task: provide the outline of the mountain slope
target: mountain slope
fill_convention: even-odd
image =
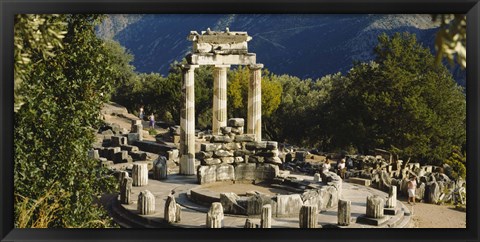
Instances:
[[[110,15],[107,21],[99,27],[99,35],[105,38],[114,38],[133,53],[135,57],[134,64],[139,72],[157,72],[166,75],[170,64],[175,60],[179,61],[190,51],[191,43],[185,38],[191,30],[201,31],[210,28],[214,30],[224,30],[227,26],[232,31],[247,31],[253,38],[249,43],[249,52],[257,53],[257,62],[264,64],[266,68],[277,74],[288,74],[298,76],[302,78],[318,78],[327,74],[348,71],[352,66],[353,61],[367,61],[373,59],[373,49],[377,42],[377,36],[382,33],[407,32],[415,33],[420,42],[433,49],[433,42],[438,26],[431,21],[430,15],[357,15],[353,14],[333,15],[295,14],[288,15],[262,14],[203,14],[188,15],[182,14],[164,14],[160,15],[132,15],[128,16]],[[462,78],[465,72],[456,75],[457,80]],[[115,22],[120,26],[115,28]]]

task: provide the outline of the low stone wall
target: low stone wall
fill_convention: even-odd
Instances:
[[[279,169],[278,165],[283,163],[278,156],[278,143],[273,141],[255,141],[255,136],[252,134],[244,134],[244,120],[238,118],[228,120],[228,127],[221,127],[222,134],[208,136],[209,143],[201,144],[200,152],[195,155],[201,164],[197,169],[198,184],[205,184],[220,181],[270,181],[279,175]]]
[[[307,205],[313,205],[317,206],[319,212],[336,206],[341,195],[342,185],[342,181],[340,177],[332,172],[328,172],[323,175],[323,180],[321,183],[310,180],[298,180],[293,177],[278,177],[273,180],[272,187],[289,190],[288,187],[299,192],[295,194],[270,196],[263,194],[252,194],[248,196],[239,196],[233,193],[223,193],[219,195],[207,189],[202,188],[192,189],[189,198],[200,204],[209,204],[212,202],[221,202],[226,214],[251,215],[261,215],[261,208],[265,205],[270,204],[272,208],[272,216],[279,217],[287,217],[298,216],[302,206]]]

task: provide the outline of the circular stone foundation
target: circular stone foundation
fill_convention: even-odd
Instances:
[[[200,188],[209,190],[212,192],[220,194],[221,193],[231,192],[235,193],[240,196],[246,196],[252,194],[256,192],[272,196],[278,194],[292,194],[292,192],[282,189],[271,187],[270,188],[270,184],[264,183],[257,184],[247,183],[220,182],[212,183],[200,186]]]

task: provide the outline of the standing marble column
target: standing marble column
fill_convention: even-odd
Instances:
[[[227,69],[231,65],[215,65],[214,72],[214,81],[213,86],[214,90],[213,105],[212,126],[212,130],[213,134],[220,134],[220,127],[224,127],[227,126]]]
[[[129,177],[124,177],[120,185],[120,200],[121,204],[130,204],[131,202],[131,195],[133,179]]]
[[[374,196],[368,196],[367,199],[366,212],[366,216],[370,218],[380,218],[384,217],[384,200],[378,196],[376,195],[372,195]]]
[[[212,203],[210,208],[206,216],[206,227],[209,228],[221,228],[224,217],[223,208],[222,204],[218,202],[213,202],[215,203]]]
[[[394,208],[396,207],[397,195],[397,187],[392,185],[390,188],[389,193],[389,195],[386,202],[385,207],[388,208]]]
[[[148,167],[147,163],[134,163],[132,169],[133,186],[139,186],[139,187],[148,185]]]
[[[248,103],[247,124],[247,134],[255,134],[256,141],[261,141],[261,69],[263,68],[263,64],[257,64],[251,65],[249,67],[251,73],[250,75],[250,79],[248,91]]]
[[[199,65],[182,65],[182,97],[181,102],[182,102],[180,126],[181,130],[180,135],[180,174],[187,175],[195,175],[195,105],[194,80],[194,69]]]
[[[272,208],[270,204],[267,204],[262,207],[261,216],[260,228],[271,228],[272,220]]]
[[[142,215],[147,215],[155,213],[155,198],[153,194],[149,191],[147,190],[143,190],[145,191],[140,192],[138,196],[137,211]]]
[[[299,217],[299,222],[300,228],[316,228],[317,226],[317,206],[315,205],[303,205],[300,210]]]
[[[339,199],[338,204],[338,211],[337,217],[338,221],[338,225],[343,226],[347,226],[350,224],[351,216],[351,201]]]

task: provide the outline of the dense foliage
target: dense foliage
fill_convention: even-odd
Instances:
[[[106,175],[106,170],[98,166],[98,162],[88,158],[87,151],[93,143],[95,128],[100,126],[99,110],[111,90],[112,79],[116,74],[103,42],[96,37],[94,27],[101,17],[97,15],[60,15],[47,17],[27,15],[17,15],[15,28],[22,28],[40,19],[45,19],[36,37],[21,31],[15,31],[15,37],[23,52],[28,54],[30,61],[21,65],[26,72],[15,70],[16,81],[21,76],[22,81],[16,91],[22,98],[23,104],[14,115],[15,128],[14,132],[15,164],[14,170],[15,200],[15,227],[106,227],[111,225],[106,213],[97,203],[99,196],[113,189],[112,178]],[[45,46],[36,42],[48,39],[51,33],[50,26],[54,30],[59,26],[65,26],[60,31],[63,35],[55,40],[59,42],[45,54]]]
[[[446,159],[444,163],[450,167],[450,169],[445,169],[445,173],[456,180],[460,178],[465,179],[466,179],[466,152],[462,152],[460,148],[461,147],[453,146],[452,149],[453,150],[450,156]]]
[[[340,147],[353,146],[363,153],[376,147],[390,150],[402,157],[411,157],[423,162],[438,163],[444,160],[451,152],[452,145],[465,145],[465,136],[466,100],[461,88],[455,82],[445,67],[435,65],[435,59],[428,49],[417,43],[414,35],[406,34],[396,34],[391,37],[384,35],[379,36],[379,43],[375,50],[377,55],[375,62],[369,63],[359,63],[353,67],[341,84],[335,84],[326,111],[329,118],[327,133],[331,138],[333,147]]]
[[[23,97],[18,91],[23,82],[31,73],[33,65],[32,60],[33,55],[41,55],[40,61],[47,61],[50,57],[54,56],[53,49],[61,47],[65,32],[65,22],[61,21],[56,21],[59,16],[57,15],[40,15],[30,14],[28,15],[17,15],[15,19],[14,32],[14,60],[15,58],[14,66],[15,78],[14,83],[15,93],[14,91],[15,101],[15,112],[19,109],[23,103]]]
[[[432,14],[433,21],[440,21],[440,28],[436,35],[435,44],[435,48],[437,52],[436,57],[436,61],[438,65],[441,61],[444,56],[453,66],[455,57],[457,62],[464,70],[466,67],[466,44],[467,36],[466,38],[467,28],[467,19],[465,14]]]

